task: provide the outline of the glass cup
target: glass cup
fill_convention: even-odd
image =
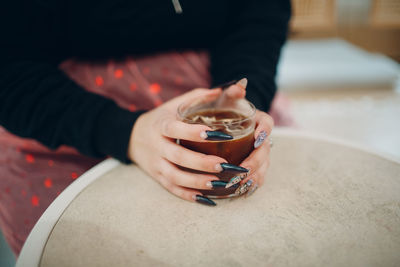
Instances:
[[[244,99],[230,100],[223,97],[216,99],[209,99],[205,98],[192,101],[181,104],[178,108],[178,119],[186,123],[193,124],[201,124],[209,126],[212,130],[221,132],[231,135],[234,139],[226,140],[217,140],[213,141],[197,142],[185,140],[178,140],[179,144],[191,150],[210,155],[215,155],[223,158],[230,163],[238,166],[252,151],[254,142],[255,118],[256,109],[253,104]],[[235,196],[235,192],[239,185],[238,184],[229,188],[218,188],[210,190],[199,190],[203,195],[213,198],[225,198]],[[233,177],[238,175],[238,173],[226,172],[214,173],[221,181],[229,182]],[[185,168],[183,169],[195,173],[206,173]]]

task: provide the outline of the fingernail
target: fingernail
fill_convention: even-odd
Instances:
[[[234,80],[227,82],[214,87],[219,88],[220,88],[224,90],[225,89],[232,85],[236,84],[238,82],[237,80]]]
[[[207,136],[205,139],[207,140],[214,141],[225,140],[229,140],[233,139],[233,136],[230,135],[222,132],[220,131],[205,131],[205,132]]]
[[[219,180],[213,180],[215,181],[208,182],[207,185],[211,185],[209,187],[214,189],[217,188],[225,187],[227,184],[227,182]]]
[[[216,206],[216,203],[210,199],[204,196],[200,195],[195,195],[194,197],[195,201],[201,204],[207,205],[210,206]]]
[[[223,170],[223,171],[238,172],[245,173],[243,172],[247,173],[249,170],[245,168],[228,163],[222,163],[220,164]]]
[[[225,186],[225,188],[229,188],[235,185],[239,185],[237,184],[241,182],[241,181],[247,177],[247,173],[246,173],[239,175],[235,176],[232,178],[231,179]]]
[[[254,143],[254,148],[257,148],[262,145],[262,144],[267,137],[267,133],[265,131],[261,131],[257,137]]]
[[[248,191],[246,195],[246,197],[248,197],[252,195],[258,187],[257,183],[256,185],[255,183]]]
[[[247,78],[243,78],[236,83],[244,89],[246,89],[247,84],[248,82]]]
[[[242,195],[247,192],[253,183],[253,180],[251,179],[249,180],[238,188],[235,192],[235,194],[240,195]]]

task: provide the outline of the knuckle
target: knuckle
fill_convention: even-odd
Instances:
[[[176,147],[172,146],[172,147],[168,149],[167,154],[168,152],[168,159],[177,164],[181,163],[183,157],[181,151]]]
[[[171,184],[166,177],[161,175],[158,181],[160,184],[168,190],[170,189],[171,185]]]
[[[163,134],[163,135],[168,136],[172,135],[171,134],[171,124],[168,120],[164,119],[166,120],[161,121],[161,130]]]
[[[171,167],[164,167],[163,169],[162,167],[161,173],[163,177],[164,175],[164,178],[169,180],[170,182],[173,178],[174,180],[173,172]]]

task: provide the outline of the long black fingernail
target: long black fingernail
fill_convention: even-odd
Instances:
[[[214,141],[225,140],[229,140],[233,139],[233,136],[230,135],[222,132],[220,131],[206,131],[207,136],[206,140]]]
[[[215,86],[215,88],[221,88],[223,90],[227,88],[232,85],[236,84],[238,81],[239,80],[233,80],[228,82]]]
[[[200,195],[196,195],[195,198],[196,202],[198,202],[198,203],[210,206],[216,206],[216,203],[210,199],[204,196]]]
[[[236,172],[245,173],[249,171],[248,169],[242,167],[227,163],[222,163],[220,164],[224,172],[225,171]]]
[[[213,189],[217,188],[221,188],[226,186],[227,184],[227,182],[219,180],[213,180],[215,181],[211,181],[211,184]]]

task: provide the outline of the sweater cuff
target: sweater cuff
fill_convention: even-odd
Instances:
[[[105,106],[105,107],[100,113],[97,118],[93,133],[94,139],[94,146],[99,154],[113,157],[124,163],[131,163],[131,161],[128,157],[128,148],[132,129],[135,122],[140,115],[147,111],[130,112],[118,106],[113,102]]]
[[[269,112],[276,92],[276,86],[274,82],[270,83],[263,84],[262,82],[259,82],[251,77],[248,77],[248,84],[246,90],[246,99],[252,103],[253,103],[256,108],[260,110],[265,112]]]

